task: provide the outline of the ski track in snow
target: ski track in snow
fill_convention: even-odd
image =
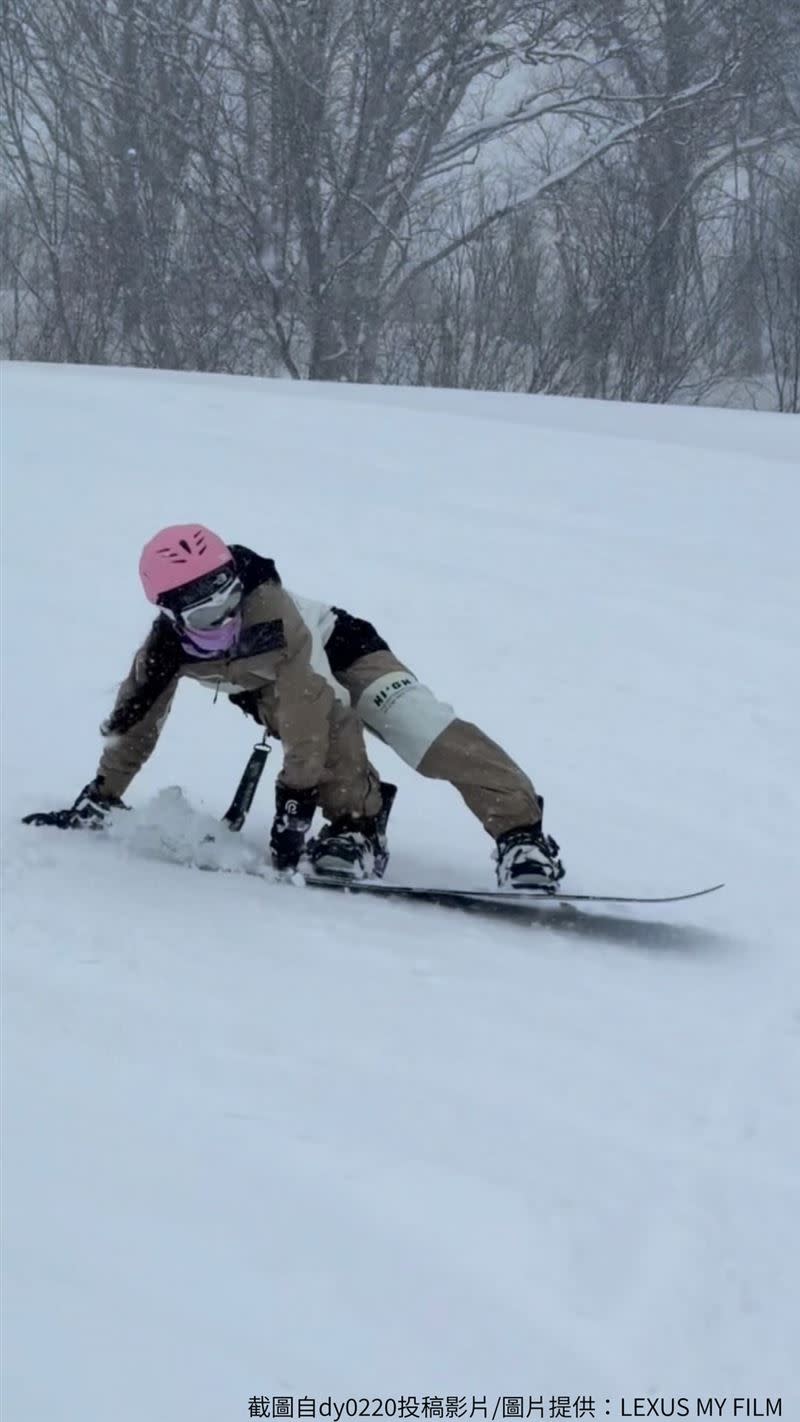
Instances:
[[[3,1422],[56,1414],[67,1422],[235,1422],[253,1395],[366,1396],[591,1394],[618,1409],[621,1395],[783,1397],[783,1417],[800,1418],[797,1378],[800,1024],[795,878],[798,813],[796,543],[800,422],[786,417],[434,391],[390,391],[64,367],[4,366],[3,1214]],[[139,547],[158,525],[191,517],[274,556],[289,587],[368,616],[424,680],[511,749],[540,785],[573,891],[671,893],[726,879],[723,892],[689,904],[584,913],[526,926],[440,908],[328,896],[254,877],[163,862],[204,853],[227,869],[257,864],[268,829],[275,751],[243,836],[203,850],[201,836],[226,807],[254,734],[224,700],[184,686],[156,753],[130,791],[134,812],[105,837],[24,830],[25,811],[69,802],[95,771],[98,726],[148,621],[135,574]],[[373,742],[376,764],[401,787],[392,822],[391,879],[491,887],[489,844],[448,787],[424,782]],[[180,784],[196,815],[162,791]]]

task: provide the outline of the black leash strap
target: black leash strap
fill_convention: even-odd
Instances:
[[[255,745],[251,753],[231,803],[222,819],[234,833],[240,831],[249,812],[271,748],[265,739]]]

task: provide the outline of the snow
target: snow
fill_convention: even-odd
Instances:
[[[457,393],[314,386],[233,378],[21,365],[3,367],[4,577],[3,1018],[4,1422],[55,1414],[66,1422],[235,1422],[254,1396],[466,1396],[524,1396],[595,1396],[598,1416],[622,1416],[622,1397],[728,1396],[782,1397],[784,1417],[797,1417],[800,1020],[797,954],[798,421],[785,416]],[[521,759],[542,790],[574,891],[676,893],[725,879],[720,894],[659,909],[606,909],[526,927],[437,908],[331,897],[241,874],[203,872],[158,859],[159,835],[196,837],[226,808],[254,736],[244,717],[194,686],[183,687],[156,754],[131,788],[132,818],[107,838],[28,830],[17,823],[25,811],[69,803],[96,768],[99,724],[149,618],[135,577],[139,547],[158,525],[191,518],[274,556],[290,588],[369,616],[418,674]],[[378,746],[378,766],[401,786],[392,825],[392,878],[491,886],[490,844],[448,787],[423,781]],[[258,861],[268,828],[275,752],[243,837],[227,846],[227,866]]]

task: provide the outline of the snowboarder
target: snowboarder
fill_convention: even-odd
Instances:
[[[121,688],[110,716],[101,726],[105,744],[96,776],[69,811],[56,812],[66,826],[102,823],[155,747],[180,678],[187,675],[228,698],[284,743],[284,764],[276,783],[276,810],[269,841],[276,868],[294,868],[306,852],[316,872],[368,876],[385,856],[386,789],[368,760],[361,730],[365,725],[422,775],[451,782],[494,840],[497,880],[501,887],[554,889],[564,874],[555,841],[542,831],[542,801],[525,774],[498,745],[436,698],[394,654],[372,624],[341,609],[298,596],[284,588],[274,562],[241,545],[229,545],[205,527],[193,523],[164,529],[144,546],[139,573],[147,597],[160,611]],[[317,806],[329,821],[315,841],[307,839]]]

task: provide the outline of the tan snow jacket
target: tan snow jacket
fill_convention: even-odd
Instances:
[[[248,710],[284,745],[282,779],[289,787],[300,790],[320,787],[322,809],[328,814],[374,815],[380,804],[377,776],[369,768],[361,726],[354,712],[337,701],[330,685],[311,668],[311,633],[275,575],[275,581],[260,581],[242,600],[242,634],[235,655],[229,659],[189,659],[172,624],[163,614],[157,618],[118,692],[113,711],[101,728],[106,740],[97,773],[109,795],[122,796],[155,747],[181,677],[188,676],[215,691],[232,695],[247,693]]]

